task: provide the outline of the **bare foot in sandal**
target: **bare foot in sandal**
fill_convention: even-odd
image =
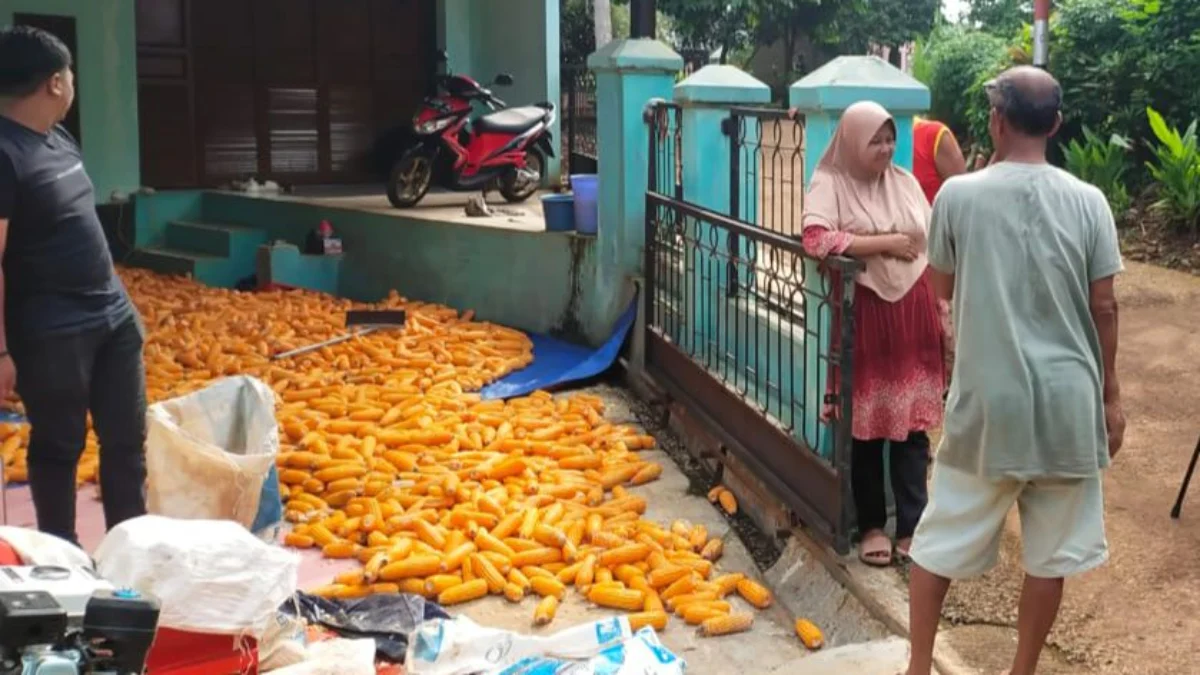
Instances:
[[[866,532],[861,540],[859,558],[866,565],[877,567],[886,567],[891,565],[892,559],[892,543],[884,531],[877,529]]]
[[[910,552],[913,540],[911,537],[902,539],[897,540],[895,550],[895,556],[902,562],[907,562],[911,559]]]

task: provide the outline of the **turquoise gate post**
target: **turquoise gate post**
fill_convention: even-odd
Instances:
[[[720,214],[742,219],[750,209],[742,203],[737,214],[731,214],[731,173],[734,165],[727,125],[731,106],[764,105],[771,101],[771,90],[768,86],[740,69],[727,65],[707,65],[675,86],[674,99],[682,108],[682,167],[684,196],[686,200]],[[684,307],[688,313],[685,324],[693,328],[692,355],[714,369],[720,365],[712,360],[728,358],[720,346],[728,344],[718,320],[718,313],[731,304],[724,294],[730,283],[729,272],[721,259],[697,249],[688,256],[686,274],[691,293],[685,293]],[[701,223],[684,225],[694,227],[697,243],[710,243],[719,251],[727,250],[728,238],[723,230]],[[738,254],[745,257],[746,242],[741,242]],[[747,390],[758,389],[746,381]],[[723,331],[731,330],[727,320]]]
[[[652,99],[670,99],[676,73],[683,67],[683,59],[663,43],[649,39],[615,40],[589,56],[588,65],[597,75],[597,145],[599,149],[599,227],[594,302],[584,311],[584,322],[590,326],[589,332],[606,333],[631,298],[633,282],[640,282],[644,259],[649,133],[644,117],[645,107]],[[645,318],[640,312],[631,361],[639,367],[643,359],[640,337]],[[645,298],[638,300],[645,308]]]
[[[813,171],[831,141],[842,112],[858,101],[873,101],[883,105],[895,118],[897,130],[896,164],[911,170],[913,153],[913,117],[929,108],[930,93],[927,87],[880,58],[872,56],[843,56],[832,61],[793,84],[790,90],[790,105],[805,115],[805,185],[809,184]],[[812,448],[824,457],[833,459],[832,433],[819,433],[823,424],[820,417],[827,379],[826,369],[821,366],[820,350],[836,337],[831,334],[831,307],[818,301],[824,294],[822,274],[815,263],[806,262],[804,273],[806,322],[817,321],[819,340],[805,345],[805,400],[814,404],[806,406],[803,433]],[[816,313],[810,312],[813,307],[820,307]]]

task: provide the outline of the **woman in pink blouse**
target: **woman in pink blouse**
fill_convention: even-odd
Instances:
[[[883,453],[886,442],[890,447],[891,481],[896,503],[896,552],[906,557],[916,525],[927,502],[926,478],[930,452],[927,431],[941,425],[945,379],[942,330],[936,299],[929,279],[925,250],[930,207],[915,177],[893,163],[897,126],[888,112],[878,104],[863,101],[846,109],[834,137],[814,173],[805,204],[802,235],[805,249],[811,256],[845,255],[860,259],[866,267],[856,278],[854,308],[852,485],[861,538],[860,559],[871,566],[888,566],[893,560],[893,546],[884,530],[887,518]],[[834,386],[842,375],[835,371],[829,381]]]

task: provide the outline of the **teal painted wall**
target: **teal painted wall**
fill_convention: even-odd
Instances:
[[[545,100],[560,106],[560,17],[559,0],[439,0],[438,9],[439,45],[448,52],[448,66],[452,72],[469,75],[487,86],[500,73],[510,73],[516,82],[510,87],[494,87],[495,94],[512,106],[522,106]],[[559,174],[560,160],[553,157],[547,175],[556,179]],[[554,128],[555,140],[561,138],[561,109]]]
[[[200,221],[202,214],[202,191],[194,190],[163,191],[150,195],[134,195],[133,200],[134,215],[136,226],[134,240],[135,246],[142,248],[164,245],[167,225],[173,221]]]
[[[137,102],[135,14],[135,0],[0,0],[0,25],[10,25],[16,12],[76,17],[81,134],[86,167],[95,185],[98,203],[107,203],[115,190],[129,195],[140,186],[140,168]]]
[[[480,318],[532,332],[553,333],[582,342],[600,344],[607,336],[612,324],[589,324],[581,319],[582,310],[596,301],[594,239],[568,234],[518,231],[418,219],[220,193],[205,193],[201,212],[205,222],[251,226],[265,230],[270,240],[284,240],[299,246],[312,227],[323,219],[332,220],[345,249],[338,276],[337,294],[364,301],[378,300],[394,288],[409,298],[445,304],[462,310],[473,309]]]

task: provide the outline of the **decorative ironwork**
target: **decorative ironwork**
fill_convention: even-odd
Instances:
[[[596,173],[598,166],[596,75],[585,66],[563,66],[561,72],[563,143],[564,173]]]
[[[730,216],[787,237],[800,238],[805,186],[805,139],[803,118],[793,110],[746,108],[733,108],[724,129],[730,140]],[[748,277],[746,291],[773,303],[782,303],[783,299],[772,296],[766,284],[773,271],[796,264],[787,250],[767,245],[760,247],[750,246],[746,254],[755,256],[751,263],[756,273]]]

